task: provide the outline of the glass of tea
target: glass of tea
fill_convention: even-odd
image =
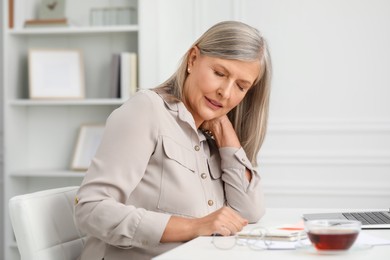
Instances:
[[[309,239],[313,245],[317,250],[329,250],[333,251],[340,250],[347,250],[353,245],[356,240],[361,229],[361,222],[353,220],[323,219],[325,220],[311,220],[305,221],[305,230]]]

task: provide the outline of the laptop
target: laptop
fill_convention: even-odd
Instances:
[[[323,213],[303,214],[303,219],[306,220],[329,219],[342,219],[357,220],[362,223],[362,229],[390,229],[390,208],[389,211],[363,211],[343,212]]]

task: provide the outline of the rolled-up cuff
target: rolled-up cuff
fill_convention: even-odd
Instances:
[[[249,170],[253,170],[253,167],[245,152],[241,146],[241,148],[229,147],[224,147],[219,149],[220,154],[221,158],[221,168],[224,169],[228,169],[232,168],[235,169],[239,169],[248,168]],[[232,159],[235,158],[236,160]]]
[[[139,224],[133,240],[132,245],[136,247],[147,248],[158,246],[160,243],[161,238],[169,220],[171,216],[167,214],[160,213],[151,211],[146,211]]]
[[[224,147],[220,148],[221,164],[222,171],[231,177],[224,176],[224,180],[231,179],[232,183],[241,183],[243,189],[246,193],[250,188],[255,186],[258,181],[255,179],[258,179],[256,170],[254,169],[243,148]],[[246,168],[250,171],[252,175],[252,180],[250,183],[245,176]]]

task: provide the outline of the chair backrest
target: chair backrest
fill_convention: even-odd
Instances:
[[[83,248],[85,241],[85,235],[80,232],[75,225],[73,216],[75,195],[78,189],[78,186],[73,186],[40,191],[28,194],[15,196],[9,200],[9,212],[18,247],[22,260],[74,260],[79,257]]]

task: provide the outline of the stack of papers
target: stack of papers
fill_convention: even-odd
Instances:
[[[250,243],[257,248],[260,248],[274,250],[278,250],[295,249],[298,242],[299,243],[304,243],[310,246],[310,243],[307,238],[307,236],[302,227],[296,228],[290,228],[280,227],[278,228],[265,229],[259,228],[254,228],[253,230],[249,230],[243,231],[237,234],[238,237],[243,244],[250,241]],[[253,238],[259,238],[262,237],[262,238],[255,242],[256,244],[253,243]],[[255,230],[261,230],[265,233],[257,232]]]

